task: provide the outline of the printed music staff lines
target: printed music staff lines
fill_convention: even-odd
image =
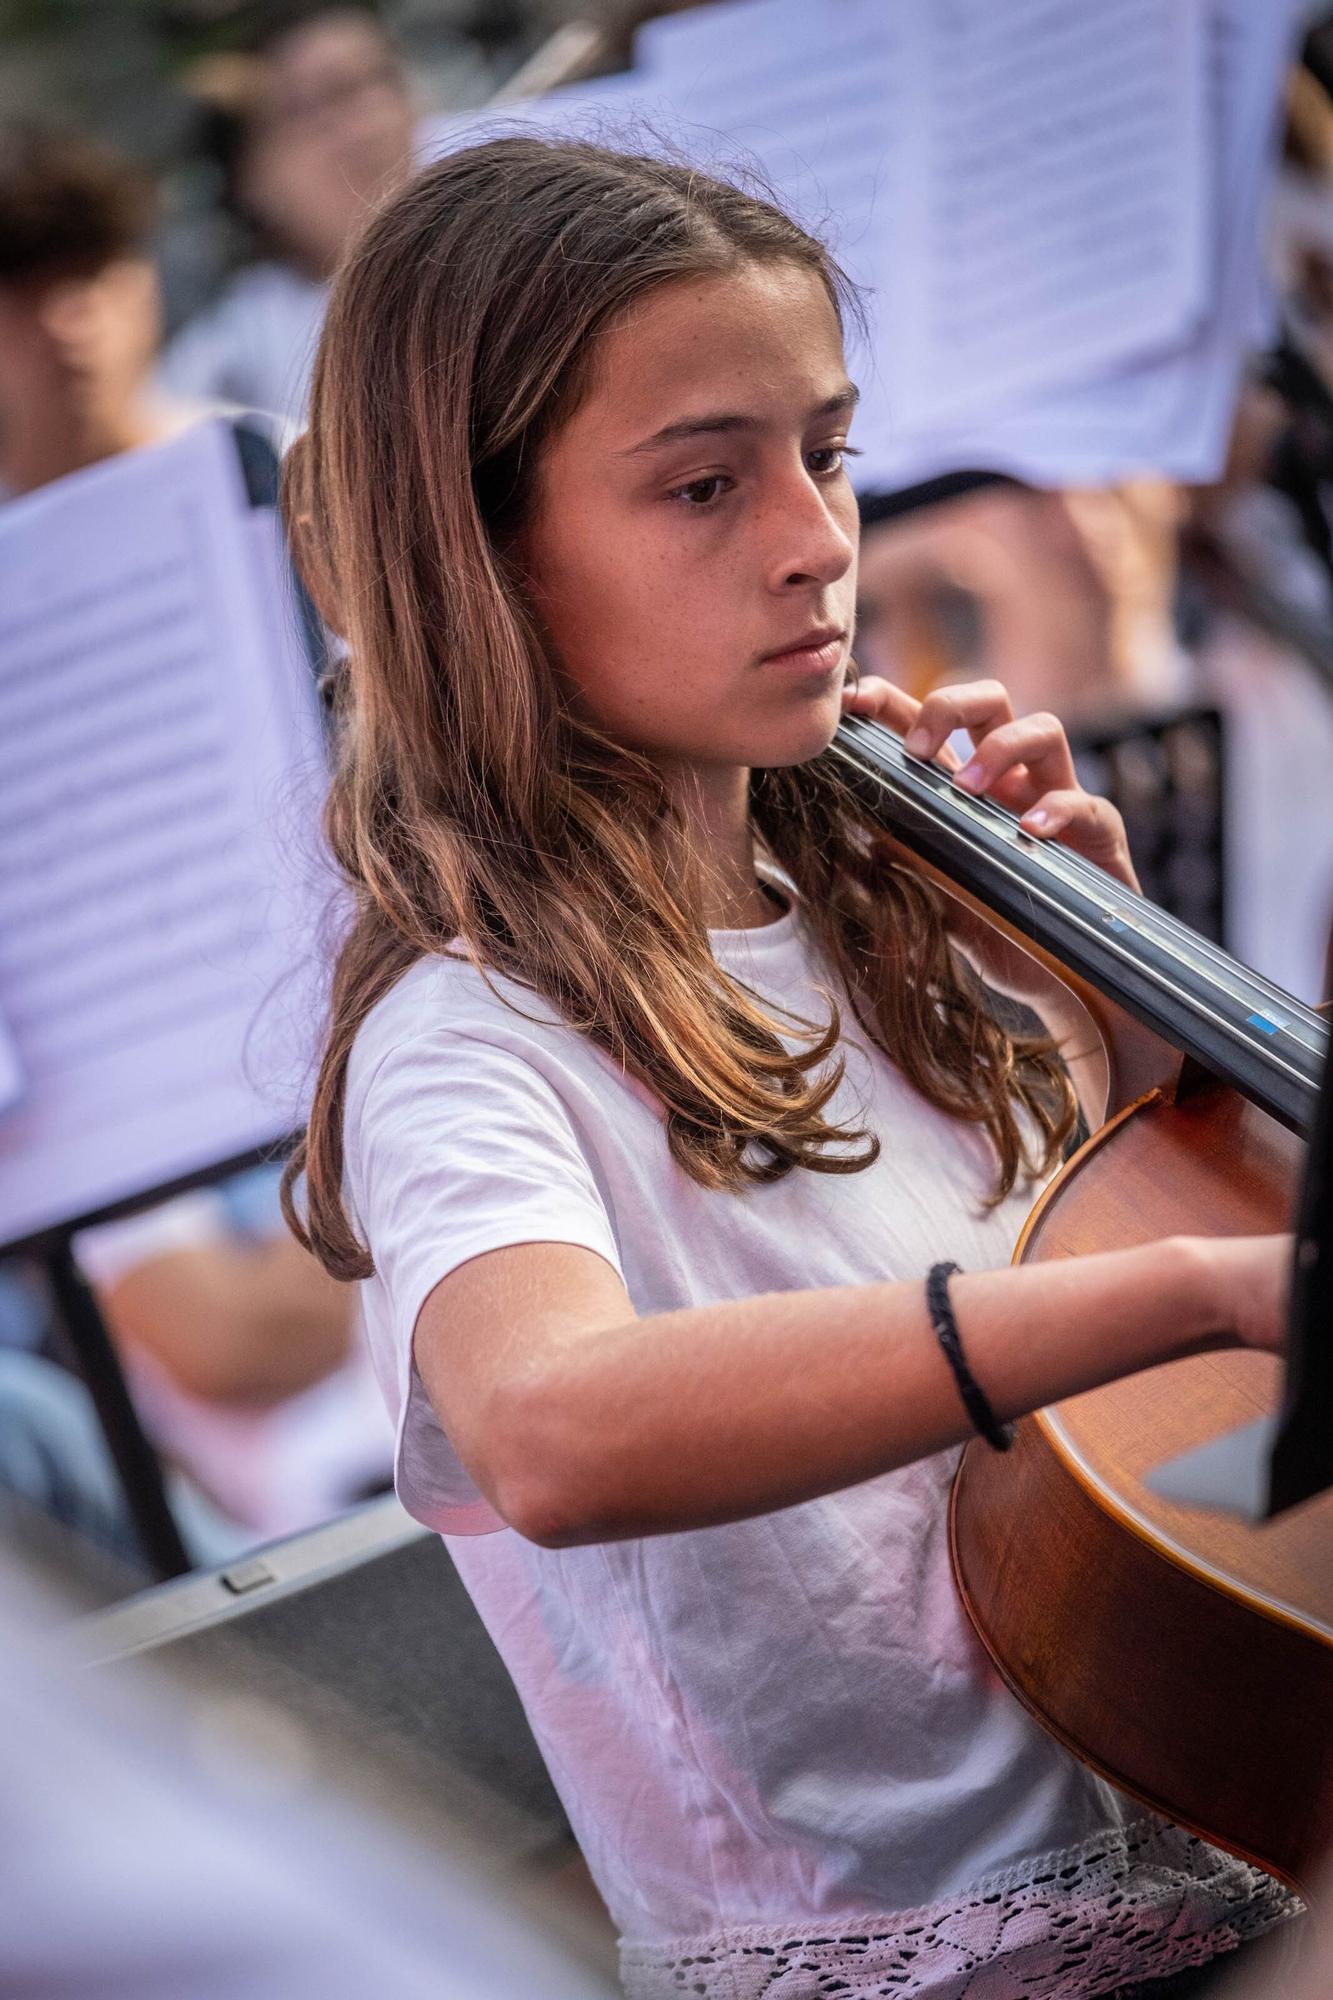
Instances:
[[[6,510],[0,529],[0,564],[18,581],[0,625],[0,1011],[21,1072],[17,1100],[0,1118],[0,1242],[14,1241],[280,1139],[295,1119],[316,1004],[314,932],[331,882],[319,858],[316,830],[325,769],[316,702],[277,568],[266,561],[226,424],[209,423],[170,443],[80,474]]]

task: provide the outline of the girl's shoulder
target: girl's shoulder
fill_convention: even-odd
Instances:
[[[467,1063],[470,1047],[486,1044],[521,1051],[528,1045],[534,1054],[556,1035],[563,1041],[571,1032],[551,1006],[538,995],[514,981],[481,969],[460,950],[457,954],[437,954],[418,959],[377,1002],[359,1028],[348,1065],[348,1096],[363,1092],[375,1073],[396,1050],[429,1045],[438,1050],[441,1063]]]

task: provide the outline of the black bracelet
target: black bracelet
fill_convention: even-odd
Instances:
[[[1013,1442],[1013,1426],[998,1422],[984,1393],[969,1369],[949,1297],[948,1279],[959,1271],[959,1266],[951,1262],[940,1262],[931,1267],[926,1280],[926,1300],[934,1332],[953,1373],[960,1398],[976,1431],[996,1451],[1007,1451]]]

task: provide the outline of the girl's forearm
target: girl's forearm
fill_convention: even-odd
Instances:
[[[680,1530],[771,1511],[862,1481],[962,1441],[971,1434],[955,1381],[931,1327],[922,1284],[911,1282],[772,1294],[638,1320],[566,1343],[557,1357],[558,1389],[535,1377],[525,1400],[512,1518],[533,1539],[555,1545]],[[1215,1334],[1199,1249],[1186,1239],[1170,1239],[1132,1250],[953,1278],[952,1299],[969,1365],[1001,1420],[1201,1347]]]

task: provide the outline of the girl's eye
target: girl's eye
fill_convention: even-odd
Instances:
[[[724,494],[734,488],[736,481],[730,475],[715,474],[693,480],[670,491],[667,497],[694,511],[703,511],[714,507]],[[846,458],[859,455],[856,448],[844,443],[814,448],[805,453],[805,462],[812,475],[821,479],[830,479],[842,473]]]
[[[843,443],[836,445],[816,448],[806,454],[807,464],[811,472],[818,477],[829,477],[843,471],[846,458],[860,455],[856,447]]]
[[[718,474],[694,480],[672,491],[669,498],[697,511],[713,505],[723,492],[735,483],[726,476]]]

